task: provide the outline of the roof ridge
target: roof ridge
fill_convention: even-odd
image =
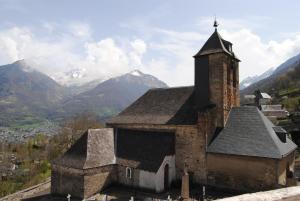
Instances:
[[[256,107],[257,110],[259,114],[260,119],[261,117],[262,123],[263,123],[266,130],[268,130],[268,137],[271,138],[271,139],[273,143],[276,148],[277,155],[278,153],[282,158],[282,154],[280,153],[280,149],[281,149],[277,142],[276,141],[280,140],[278,139],[274,139],[278,137],[277,136],[274,130],[273,130],[273,126],[274,128],[275,126],[261,111]],[[270,130],[268,125],[265,124],[269,124],[271,129],[272,129],[272,130]]]
[[[167,90],[171,89],[169,90],[174,89],[187,88],[191,88],[195,86],[191,85],[189,86],[182,86],[172,87],[168,87],[154,88],[149,89],[149,91],[152,90],[150,91],[159,90]]]
[[[88,160],[88,151],[89,145],[88,147],[89,143],[89,140],[90,136],[89,138],[90,133],[90,129],[87,129],[86,133],[87,137],[86,144],[86,148],[85,152],[86,150],[85,156],[85,160],[83,165],[83,169],[87,168],[86,167],[86,164]]]
[[[273,158],[278,159],[283,157],[290,153],[291,151],[295,150],[296,146],[291,140],[287,138],[286,143],[283,143],[278,137],[273,128],[274,126],[272,122],[268,119],[263,114],[257,107],[253,106],[249,106],[245,107],[233,107],[225,126],[225,127],[220,133],[212,142],[208,147],[207,151],[213,153],[220,153],[238,155],[243,155],[261,157]]]
[[[218,38],[221,44],[223,51],[231,55],[231,54],[226,48],[223,42],[224,39],[222,38],[220,34],[216,31],[217,33]],[[228,40],[227,42],[229,42]]]

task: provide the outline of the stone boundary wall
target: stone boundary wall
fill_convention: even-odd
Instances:
[[[245,194],[237,196],[221,199],[218,200],[221,201],[296,201],[300,200],[300,186],[296,186],[294,187],[282,188],[280,189],[268,191],[253,193]]]
[[[41,183],[23,190],[15,192],[15,193],[8,195],[4,197],[0,198],[0,201],[18,201],[24,198],[27,198],[31,196],[44,191],[48,189],[50,189],[51,181],[49,177],[45,182]]]

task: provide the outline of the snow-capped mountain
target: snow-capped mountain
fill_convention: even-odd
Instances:
[[[98,79],[80,86],[76,85],[69,87],[60,84],[55,80],[44,74],[36,70],[37,66],[33,67],[23,60],[8,65],[0,66],[0,109],[1,113],[0,120],[0,126],[8,126],[13,123],[19,123],[28,122],[29,117],[34,121],[38,121],[42,119],[53,120],[62,119],[88,112],[89,113],[94,113],[98,118],[103,119],[115,114],[121,111],[149,89],[157,87],[167,87],[167,85],[152,75],[142,73],[141,71],[135,70],[117,77],[111,78],[105,81]],[[80,77],[81,71],[74,71],[68,75],[75,79]]]
[[[50,115],[56,106],[63,98],[67,96],[67,93],[64,87],[60,85],[55,81],[46,75],[37,71],[29,65],[24,60],[20,60],[8,65],[0,66],[0,109],[1,113],[0,118],[0,126],[8,126],[13,123],[37,121],[36,119],[40,120],[46,116]]]
[[[270,69],[263,73],[264,74],[254,76],[250,76],[244,79],[240,82],[240,90],[242,90],[247,87],[254,83],[259,81],[270,76],[274,71],[275,69],[274,68],[270,68]]]
[[[134,76],[141,76],[145,75],[138,70],[136,69],[132,71],[128,74],[130,74]]]
[[[109,79],[99,84],[92,89],[79,94],[71,98],[63,103],[63,110],[65,114],[78,114],[86,112],[91,113],[96,113],[101,118],[105,118],[115,114],[119,112],[133,102],[151,88],[163,88],[168,87],[166,84],[155,77],[151,75],[142,73],[141,71],[135,70],[120,76]]]
[[[56,74],[51,75],[52,78],[62,85],[67,86],[79,86],[84,84],[87,83],[89,78],[87,77],[86,73],[86,69],[82,68],[75,68],[77,69],[72,69],[65,72],[59,72]]]
[[[277,85],[278,79],[280,77],[285,75],[289,72],[294,70],[294,69],[300,65],[300,54],[296,55],[297,56],[292,57],[284,62],[272,71],[270,75],[269,76],[265,76],[265,78],[257,79],[257,81],[253,82],[248,86],[241,90],[241,95],[250,94],[252,94],[255,90],[259,89],[265,91],[269,91],[270,94],[270,92],[269,90],[274,88],[275,85]],[[261,75],[262,77],[265,73]]]

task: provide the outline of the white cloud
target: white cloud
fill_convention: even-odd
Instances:
[[[146,51],[147,46],[145,42],[144,41],[140,39],[137,39],[135,40],[130,43],[134,51],[140,55],[144,54]]]
[[[221,31],[221,34],[227,39],[234,43],[234,50],[238,56],[242,61],[240,64],[240,78],[243,79],[249,76],[257,75],[261,74],[270,68],[279,66],[282,63],[289,58],[295,55],[300,53],[300,35],[293,36],[292,38],[288,38],[281,41],[276,41],[272,40],[265,42],[257,35],[251,31],[246,29],[242,29],[238,31],[232,32],[225,30]]]
[[[63,37],[56,37],[55,41],[51,36],[39,37],[33,33],[30,29],[22,27],[15,27],[5,30],[0,31],[0,65],[10,63],[25,58],[25,60],[40,71],[45,73],[63,84],[71,84],[87,82],[96,79],[105,79],[128,72],[136,68],[136,64],[141,65],[143,55],[146,51],[146,45],[144,41],[137,39],[128,42],[128,47],[121,48],[112,38],[107,38],[97,41],[91,39],[90,31],[87,31],[89,26],[77,25],[72,24],[70,27],[71,32],[66,31],[62,34],[56,34]],[[44,24],[44,27],[53,34],[55,27],[50,24]]]
[[[222,19],[222,27],[218,29],[223,38],[232,42],[235,53],[241,59],[240,68],[240,81],[248,76],[252,76],[261,74],[271,68],[278,66],[286,60],[295,55],[300,53],[300,33],[293,35],[289,35],[289,37],[278,41],[272,40],[266,41],[262,40],[260,36],[254,32],[250,28],[246,28],[245,24],[248,25],[252,24],[251,22],[245,23],[245,20],[226,20]],[[167,74],[165,69],[160,72],[159,67],[153,68],[149,68],[149,72],[150,72],[172,85],[180,85],[193,84],[194,76],[193,65],[193,60],[192,56],[198,51],[213,31],[212,27],[211,32],[207,34],[203,30],[198,32],[182,32],[170,30],[156,29],[156,28],[151,31],[155,34],[160,33],[160,38],[164,38],[158,42],[152,42],[149,46],[158,52],[161,52],[167,57],[165,58],[159,58],[162,60],[156,62],[161,64],[164,68],[169,70]],[[206,27],[211,27],[211,19],[204,18],[200,24]],[[267,16],[262,18],[261,20],[268,20]],[[153,66],[154,61],[152,61],[149,66]],[[259,20],[258,16],[255,20]],[[169,62],[173,60],[174,62]]]
[[[23,58],[32,63],[41,71],[56,79],[62,83],[81,83],[90,81],[94,79],[105,79],[125,73],[137,68],[144,72],[152,74],[172,86],[185,85],[192,85],[194,81],[194,60],[192,56],[198,51],[214,30],[211,26],[211,22],[204,18],[198,25],[207,24],[211,33],[201,30],[197,30],[199,27],[184,32],[159,28],[148,26],[143,26],[143,28],[147,27],[147,34],[146,38],[120,38],[123,36],[119,36],[118,40],[111,37],[103,38],[99,40],[93,39],[93,31],[89,25],[81,22],[73,22],[68,25],[64,26],[54,23],[45,23],[41,26],[46,30],[46,34],[41,35],[37,35],[34,30],[27,27],[14,27],[0,30],[0,66]],[[271,67],[275,67],[290,57],[300,52],[300,33],[290,35],[286,34],[284,39],[266,41],[261,39],[258,34],[243,25],[244,21],[240,20],[223,20],[222,24],[219,29],[222,36],[234,44],[233,48],[238,57],[242,60],[240,67],[240,76],[242,80],[245,77],[262,73]]]
[[[137,39],[131,42],[130,43],[132,50],[129,54],[129,56],[132,62],[132,65],[136,68],[138,68],[142,66],[142,57],[144,53],[146,53],[147,47],[146,43],[143,40]]]
[[[72,34],[76,37],[88,38],[91,37],[92,32],[90,26],[88,24],[79,22],[74,22],[69,25],[69,28]]]

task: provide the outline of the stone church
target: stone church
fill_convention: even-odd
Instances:
[[[52,171],[51,190],[53,194],[70,194],[75,197],[87,198],[113,184],[160,192],[164,191],[171,187],[173,183],[180,182],[185,167],[189,172],[191,183],[241,191],[256,191],[277,188],[287,186],[293,178],[294,164],[294,157],[296,146],[288,137],[286,131],[280,127],[274,126],[261,112],[257,107],[251,106],[239,107],[239,60],[233,52],[232,43],[223,39],[216,29],[198,53],[194,56],[195,66],[194,86],[151,89],[122,112],[107,122],[107,128],[101,129],[90,129],[62,156],[52,162]]]

